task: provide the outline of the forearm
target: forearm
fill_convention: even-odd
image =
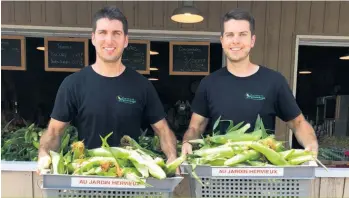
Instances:
[[[299,143],[304,147],[308,146],[306,145],[314,144],[315,141],[317,144],[317,140],[313,127],[305,120],[301,121],[300,121],[297,126],[294,127],[293,131]]]
[[[202,132],[198,129],[192,128],[194,127],[189,127],[187,131],[185,133],[183,137],[183,142],[195,139],[199,139],[200,135]]]
[[[61,137],[59,134],[51,130],[47,130],[41,137],[40,139],[40,143],[39,152],[38,150],[39,157],[43,156],[48,155],[50,150],[57,151],[58,151],[59,147],[60,147]]]
[[[177,140],[173,132],[168,128],[166,129],[164,129],[164,130],[159,137],[160,138],[160,142],[161,148],[164,153],[168,159],[171,158],[176,158],[177,156],[177,149],[176,151]]]
[[[183,142],[186,141],[195,139],[199,139],[201,134],[204,132],[207,124],[207,120],[205,120],[196,127],[193,127],[196,125],[192,126],[189,126],[188,130],[186,132],[183,137]]]

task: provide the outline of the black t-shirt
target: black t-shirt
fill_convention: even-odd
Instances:
[[[264,125],[267,130],[272,130],[271,133],[275,130],[275,117],[277,116],[284,121],[288,121],[297,117],[301,112],[289,87],[285,78],[279,73],[265,67],[260,66],[257,72],[250,76],[246,77],[238,77],[230,73],[226,66],[204,78],[200,83],[192,104],[192,111],[211,120],[209,126],[212,127],[214,122],[220,117],[224,120],[233,120],[234,125],[242,121],[252,124],[249,131],[254,130],[254,126],[258,113],[261,117]],[[229,123],[223,121],[221,131],[225,131]],[[212,129],[211,127],[209,133]]]
[[[65,122],[73,121],[78,130],[79,135],[79,140],[83,140],[87,148],[95,148],[101,146],[100,134],[103,138],[112,131],[113,135],[109,137],[108,142],[111,146],[115,146],[119,145],[121,137],[126,134],[136,139],[140,134],[140,130],[143,118],[147,120],[149,124],[153,124],[159,121],[165,117],[165,113],[161,102],[153,85],[144,77],[132,69],[126,68],[124,72],[118,77],[105,77],[100,75],[93,70],[91,66],[89,66],[76,73],[72,74],[65,78],[58,90],[53,110],[51,117],[60,121]]]

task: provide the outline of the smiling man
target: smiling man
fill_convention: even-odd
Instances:
[[[306,121],[299,108],[285,78],[279,73],[266,67],[252,63],[249,56],[251,50],[254,46],[256,41],[255,28],[255,20],[251,14],[240,9],[234,9],[226,14],[223,18],[222,24],[221,41],[222,47],[227,58],[227,66],[211,74],[203,79],[200,84],[192,104],[192,109],[193,113],[189,127],[183,138],[183,142],[182,153],[192,153],[192,146],[186,141],[199,138],[206,128],[209,121],[212,125],[221,115],[223,120],[233,120],[235,124],[243,121],[252,125],[251,129],[253,129],[258,113],[261,117],[266,129],[274,130],[275,126],[275,117],[277,116],[287,123],[289,127],[293,130],[297,139],[307,150],[311,150],[317,153],[318,145],[314,131],[310,124]],[[222,125],[221,132],[225,131],[227,126]]]
[[[168,162],[172,161],[177,157],[176,148],[176,138],[168,126],[165,117],[165,113],[162,105],[154,87],[145,77],[133,70],[124,66],[121,61],[123,52],[128,45],[128,26],[126,18],[118,8],[110,7],[105,7],[97,12],[94,16],[93,21],[92,43],[96,50],[96,62],[65,78],[58,90],[51,118],[47,130],[40,139],[39,160],[39,170],[47,168],[49,160],[49,150],[57,151],[60,146],[61,139],[65,127],[72,121],[77,128],[79,140],[84,140],[86,147],[90,149],[101,146],[100,134],[103,137],[112,132],[114,133],[109,137],[108,141],[111,146],[117,146],[120,142],[122,135],[128,135],[135,139],[140,135],[140,131],[142,119],[146,118],[160,139],[161,147],[168,159]]]

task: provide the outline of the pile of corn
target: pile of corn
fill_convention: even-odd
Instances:
[[[41,137],[45,130],[45,129],[41,128],[34,124],[24,127],[19,128],[13,131],[8,131],[2,134],[1,139],[1,159],[7,161],[37,161],[38,151],[40,145],[39,141]],[[69,150],[69,145],[78,139],[77,134],[77,129],[70,125],[65,128],[63,137],[62,138],[61,150],[65,153]]]
[[[239,123],[235,127],[230,120],[230,125],[224,135],[213,134],[213,137],[207,136],[206,138],[188,141],[198,149],[193,149],[193,154],[188,156],[188,163],[196,165],[225,166],[280,166],[299,165],[309,161],[316,160],[313,153],[300,149],[294,149],[286,150],[283,146],[283,142],[277,141],[273,135],[269,135],[267,134],[262,121],[258,115],[255,125],[255,127],[252,133],[245,133],[250,127],[249,122],[242,127],[243,123]],[[215,132],[219,124],[222,120],[218,119],[215,124],[213,130]],[[197,146],[198,143],[201,146]]]
[[[170,163],[166,164],[163,158],[159,157],[153,157],[152,153],[143,148],[134,146],[135,141],[128,136],[124,136],[122,141],[126,141],[126,139],[131,142],[130,146],[118,147],[110,147],[107,142],[107,139],[112,133],[103,138],[102,136],[102,146],[94,149],[86,149],[82,141],[78,141],[73,143],[70,150],[63,155],[63,152],[59,153],[58,152],[50,151],[51,160],[50,171],[53,174],[87,175],[109,176],[128,179],[138,183],[147,185],[144,181],[145,178],[151,177],[159,179],[163,179],[174,176],[177,168],[186,160],[186,156],[182,156],[178,158]]]

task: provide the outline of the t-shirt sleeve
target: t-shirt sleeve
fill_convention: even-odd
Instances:
[[[73,85],[69,77],[68,77],[63,80],[57,92],[54,105],[53,110],[50,117],[63,122],[70,122],[75,117],[76,113],[76,101],[73,93]]]
[[[276,112],[278,117],[284,121],[287,122],[294,119],[295,118],[301,114],[301,111],[290,88],[285,78],[283,76],[278,84],[279,85],[277,91]]]
[[[209,113],[208,110],[208,103],[207,90],[206,79],[203,79],[200,83],[195,95],[195,96],[192,102],[191,108],[192,112],[196,113],[204,117],[208,118]]]
[[[145,116],[150,124],[154,124],[162,119],[166,117],[166,115],[163,106],[157,93],[153,85],[149,82],[148,82],[146,95],[145,112]]]

